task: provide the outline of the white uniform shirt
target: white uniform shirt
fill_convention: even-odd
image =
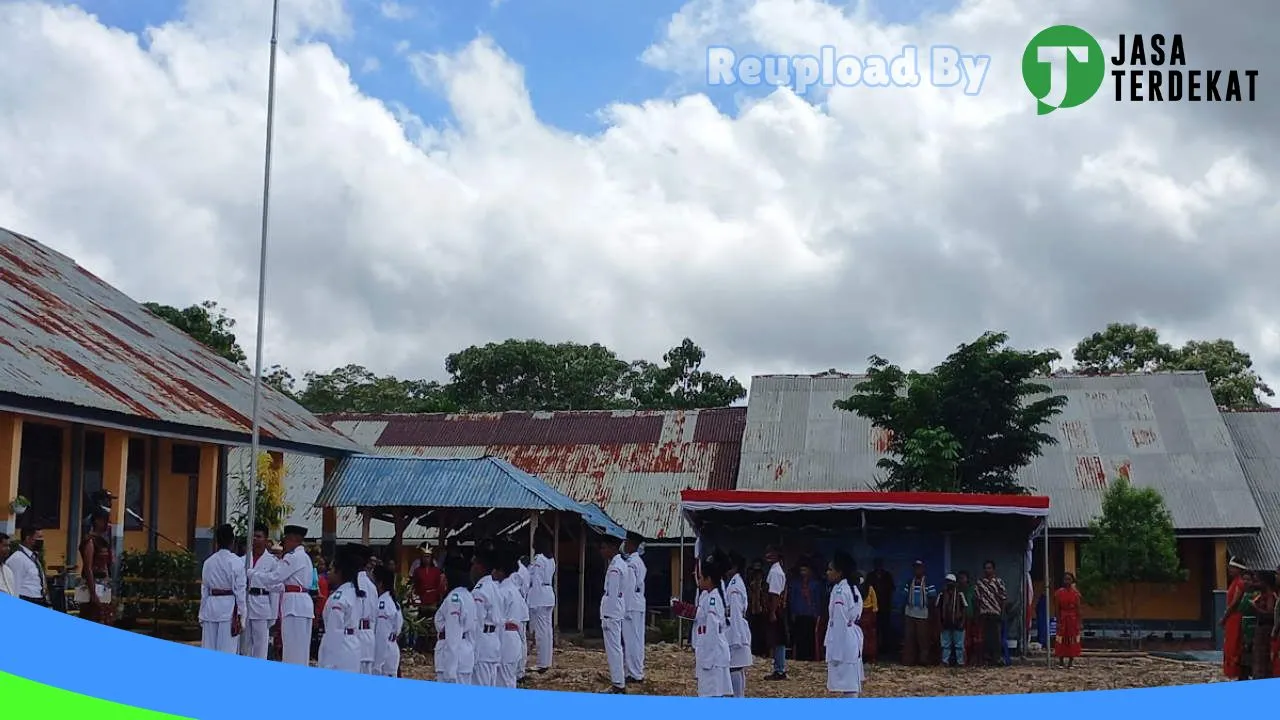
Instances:
[[[627,612],[644,612],[646,608],[645,584],[647,576],[647,568],[640,554],[636,552],[627,556],[626,562],[631,574],[629,585],[626,589],[625,608]]]
[[[353,585],[347,581],[329,595],[324,606],[323,617],[325,632],[322,637],[317,663],[320,667],[354,672],[359,669],[361,647],[355,631],[359,621],[360,606]]]
[[[359,622],[357,635],[361,640],[361,660],[367,662],[373,662],[376,652],[376,640],[375,627],[378,609],[378,596],[376,586],[363,570],[357,577],[357,581],[360,588],[365,594],[360,600]]]
[[[774,595],[781,595],[785,592],[787,584],[787,578],[780,562],[775,562],[771,566],[768,572],[766,580],[768,593]]]
[[[377,615],[375,625],[375,663],[398,664],[398,637],[403,628],[403,613],[389,592],[382,594],[377,600]],[[382,672],[391,672],[399,668],[389,667],[384,667]]]
[[[530,587],[528,597],[528,604],[530,608],[551,607],[555,606],[554,580],[556,569],[555,561],[539,553],[534,557],[529,571],[530,575]]]
[[[475,643],[475,659],[477,663],[494,663],[501,662],[501,646],[499,633],[505,623],[502,613],[500,587],[489,575],[480,579],[472,593],[476,608]]]
[[[827,661],[838,662],[854,662],[861,659],[863,647],[863,634],[858,622],[862,614],[863,606],[862,598],[856,587],[851,587],[847,580],[843,580],[831,591],[828,610],[828,626],[824,642]]]
[[[501,661],[505,663],[515,663],[521,661],[524,651],[523,642],[519,634],[518,624],[528,620],[528,612],[518,586],[513,577],[508,578],[499,584],[499,594],[503,597],[499,604],[502,609],[503,622],[499,623]]]
[[[517,571],[513,577],[515,584],[522,596],[526,601],[530,590],[531,580],[531,575],[528,567],[519,561]]]
[[[0,563],[0,593],[12,596],[17,596],[13,571],[7,564]]]
[[[633,577],[632,571],[619,553],[613,557],[606,571],[603,594],[601,599],[600,614],[601,619],[622,620],[625,616],[625,607],[628,581]]]
[[[718,591],[700,592],[691,639],[697,668],[704,669],[719,667],[728,667],[730,659],[729,644],[725,633],[727,629],[724,604]]]
[[[42,598],[44,585],[40,576],[40,570],[33,551],[21,545],[15,545],[5,565],[10,568],[13,574],[13,586],[15,594],[20,597],[35,598]]]
[[[202,572],[201,600],[198,618],[200,622],[231,622],[234,613],[238,613],[243,622],[246,618],[246,576],[242,559],[227,549],[220,549],[204,561]],[[230,591],[230,595],[214,596],[214,591]]]
[[[748,606],[748,597],[747,588],[740,574],[736,574],[725,586],[725,592],[729,622],[729,627],[726,634],[730,646],[751,646],[752,638],[749,622],[746,617]]]
[[[257,575],[248,575],[247,584],[249,589],[265,590],[268,594],[254,594],[250,592],[247,597],[248,619],[253,620],[275,622],[279,616],[279,597],[284,588],[279,584],[269,585],[265,584],[266,573],[279,562],[271,553],[264,551],[253,563],[253,571],[259,571]],[[239,561],[243,565],[245,561],[243,555]]]
[[[473,672],[476,658],[475,652],[476,604],[470,592],[465,587],[453,589],[444,600],[436,614],[434,620],[437,631],[442,633],[443,642],[438,643],[437,660],[443,667],[436,668],[447,676],[454,675],[465,675]],[[441,654],[440,649],[448,650]]]
[[[314,568],[310,557],[302,546],[298,546],[290,552],[286,553],[269,568],[250,570],[250,576],[260,576],[255,582],[270,586],[281,585],[283,593],[279,602],[280,612],[283,616],[310,619],[314,618],[314,601],[306,590],[312,586]],[[301,589],[301,592],[292,592],[291,588]]]

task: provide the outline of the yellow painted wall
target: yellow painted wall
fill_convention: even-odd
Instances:
[[[1181,565],[1189,574],[1184,582],[1171,585],[1140,585],[1135,588],[1133,619],[1163,621],[1200,621],[1204,616],[1204,604],[1207,587],[1214,573],[1214,568],[1206,567],[1206,546],[1214,547],[1213,539],[1185,539],[1179,541],[1179,553]],[[1052,558],[1062,557],[1063,568],[1050,568],[1056,584],[1064,571],[1073,571],[1078,567],[1082,544],[1072,541],[1055,541],[1051,553]],[[1124,617],[1120,594],[1116,591],[1106,603],[1096,607],[1087,605],[1081,609],[1085,620],[1112,620]],[[1037,581],[1037,589],[1042,585]]]
[[[173,441],[162,438],[159,443],[160,449],[158,460],[160,469],[159,522],[151,517],[150,478],[151,469],[148,465],[144,475],[142,516],[160,532],[185,546],[192,532],[189,520],[189,476],[170,474]],[[71,501],[71,459],[70,424],[27,416],[18,416],[22,421],[62,428],[64,433],[61,481],[61,507],[59,527],[44,529],[46,565],[51,573],[61,571],[66,565],[67,539]],[[150,534],[145,530],[130,530],[125,532],[125,551],[146,551]],[[173,544],[161,539],[158,546],[162,550],[174,550]],[[86,431],[104,432],[101,428],[86,425]],[[0,498],[0,502],[6,509],[11,498]],[[138,434],[131,437],[146,439],[149,448],[151,439]]]

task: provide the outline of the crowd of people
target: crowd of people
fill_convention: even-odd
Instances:
[[[1220,622],[1224,630],[1223,671],[1227,678],[1233,680],[1266,679],[1280,676],[1280,588],[1276,587],[1280,568],[1275,571],[1252,571],[1235,558],[1228,563],[1229,584],[1226,599],[1226,610]]]

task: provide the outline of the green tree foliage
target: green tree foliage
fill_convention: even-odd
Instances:
[[[300,404],[315,413],[351,412],[356,413],[409,413],[454,411],[458,408],[449,398],[444,388],[438,382],[419,380],[404,380],[391,376],[379,376],[362,366],[348,365],[326,373],[308,372],[304,377],[304,388],[293,394]]]
[[[1050,365],[1060,357],[1056,351],[1026,351],[1009,348],[1005,333],[986,333],[971,343],[963,345],[930,372],[907,372],[876,355],[871,358],[867,376],[849,399],[835,402],[835,408],[858,413],[889,434],[889,455],[877,464],[888,473],[879,483],[879,489],[894,491],[944,491],[973,493],[1026,494],[1017,479],[1017,471],[1039,454],[1041,447],[1058,441],[1040,429],[1066,405],[1066,396],[1051,396],[1049,387],[1032,380],[1047,373]]]
[[[1103,330],[1081,340],[1072,352],[1078,372],[1099,374],[1182,370],[1204,372],[1218,406],[1235,410],[1265,407],[1260,397],[1273,397],[1275,393],[1253,369],[1253,363],[1249,354],[1241,350],[1231,340],[1189,341],[1179,349],[1161,341],[1157,329],[1131,324],[1111,323]]]
[[[541,341],[511,339],[503,342],[469,347],[446,357],[445,369],[451,376],[448,393],[459,406],[470,411],[541,410],[601,410],[627,407],[626,384],[630,365],[605,346],[598,344],[585,345],[569,342],[553,344]]]
[[[661,365],[643,360],[628,362],[603,345],[514,339],[467,348],[446,357],[445,368],[450,376],[449,383],[378,375],[363,366],[351,364],[325,372],[307,371],[300,381],[287,369],[275,364],[264,371],[263,383],[292,398],[314,413],[407,413],[524,410],[689,409],[727,406],[747,395],[740,381],[701,369],[706,353],[688,337],[664,354]],[[234,334],[235,321],[213,300],[181,310],[152,302],[145,307],[244,369],[246,357]]]
[[[183,309],[152,302],[143,305],[146,309],[181,330],[219,355],[244,368],[247,356],[238,343],[234,333],[235,321],[215,301],[205,301],[197,305],[193,305]]]
[[[1117,590],[1126,622],[1133,620],[1138,585],[1142,584],[1182,582],[1186,576],[1179,563],[1176,537],[1172,518],[1161,495],[1155,488],[1135,488],[1126,478],[1120,477],[1111,483],[1102,500],[1101,515],[1090,524],[1089,539],[1082,545],[1078,578],[1080,590],[1089,604],[1099,606]]]
[[[727,406],[747,395],[746,388],[732,376],[728,378],[700,369],[706,353],[688,337],[682,343],[663,354],[663,366],[644,361],[638,361],[632,364],[628,381],[632,401],[636,407],[659,410],[677,410]]]

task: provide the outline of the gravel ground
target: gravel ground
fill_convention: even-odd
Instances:
[[[1075,691],[1168,686],[1221,681],[1220,668],[1211,664],[1170,661],[1152,657],[1110,657],[1099,655],[1079,658],[1074,669],[1047,668],[1043,662],[1020,664],[1005,668],[909,668],[893,665],[875,665],[868,668],[863,695],[869,697],[943,696]],[[604,651],[568,645],[556,648],[556,668],[542,675],[528,674],[525,686],[534,689],[580,692],[600,692],[608,688]],[[669,644],[650,644],[646,659],[648,676],[643,686],[632,686],[629,693],[656,695],[696,695],[691,651]],[[748,672],[748,697],[830,697],[825,689],[826,666],[820,663],[789,663],[789,680],[777,682],[762,680],[768,669],[767,661],[759,658]],[[433,677],[429,657],[407,654],[402,663],[403,677],[427,680]]]

